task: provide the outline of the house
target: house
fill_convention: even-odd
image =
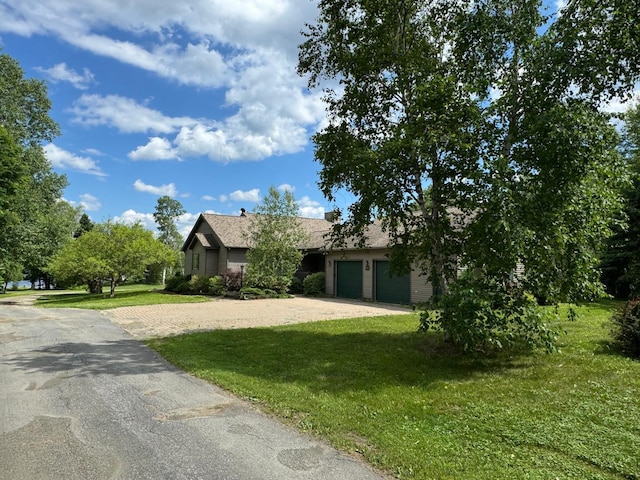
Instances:
[[[332,227],[333,213],[329,212],[324,219],[298,218],[307,235],[307,241],[298,247],[305,253],[298,274],[301,278],[311,273],[325,272],[326,283],[325,290],[327,294],[341,298],[361,299],[400,304],[414,304],[428,301],[432,294],[431,285],[415,269],[409,274],[391,277],[389,271],[389,238],[377,222],[371,225],[367,233],[367,243],[365,249],[354,245],[339,249],[332,249],[327,239]],[[245,235],[255,216],[242,210],[240,215],[235,216],[212,214],[201,214],[184,242],[182,249],[185,254],[185,275],[218,275],[228,270],[242,271],[247,263],[246,254],[249,248]]]

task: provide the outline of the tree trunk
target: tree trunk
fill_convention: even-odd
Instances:
[[[117,281],[115,279],[111,279],[110,286],[110,298],[114,298],[115,294],[115,289],[117,285]]]

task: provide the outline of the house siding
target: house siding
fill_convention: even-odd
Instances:
[[[207,249],[205,252],[206,259],[205,260],[205,274],[209,276],[217,275],[219,274],[218,261],[219,254],[219,250],[215,250]]]
[[[191,249],[188,250],[185,255],[185,274],[190,275],[204,275],[206,266],[206,250],[200,243],[196,242]],[[197,268],[194,268],[193,261],[195,255],[199,255],[199,260]]]
[[[229,249],[227,259],[227,269],[235,271],[240,271],[242,266],[246,266],[247,261],[246,256],[247,249]]]
[[[419,270],[414,268],[411,273],[411,304],[417,304],[427,302],[433,296],[433,289],[432,285],[425,276],[421,275]]]

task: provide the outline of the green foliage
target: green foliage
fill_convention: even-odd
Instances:
[[[56,277],[66,280],[73,280],[91,285],[102,284],[103,280],[110,282],[110,295],[114,296],[116,286],[127,279],[143,278],[146,267],[151,264],[164,262],[173,255],[172,251],[153,237],[153,233],[145,229],[141,224],[127,225],[109,221],[103,224],[99,224],[91,231],[70,242],[64,246],[49,265],[49,271]]]
[[[628,356],[636,358],[640,358],[640,300],[634,299],[627,302],[611,316],[612,329],[611,333],[613,337],[615,345]]]
[[[183,205],[177,200],[165,195],[166,196],[159,197],[153,215],[160,234],[158,238],[162,243],[169,246],[175,250],[180,250],[183,240],[176,226],[175,222],[185,211]]]
[[[291,279],[301,263],[303,255],[299,249],[306,235],[297,220],[298,208],[291,191],[280,192],[274,187],[270,187],[269,193],[256,208],[256,213],[252,215],[247,237],[250,248],[247,254],[247,265],[245,282],[248,286],[273,290],[279,293],[286,293],[290,284]]]
[[[640,105],[636,105],[625,114],[622,150],[629,169],[631,173],[631,181],[624,190],[624,211],[619,221],[614,228],[614,234],[609,240],[605,251],[602,257],[602,280],[606,287],[608,293],[618,298],[626,298],[640,294],[640,127]]]
[[[421,313],[421,331],[442,328],[456,345],[466,352],[479,351],[496,351],[509,349],[542,347],[549,352],[556,351],[555,343],[558,333],[549,327],[549,320],[558,320],[548,310],[538,306],[533,296],[527,294],[518,286],[505,286],[492,279],[466,273],[454,284],[438,304],[438,310],[427,310]]]
[[[289,298],[287,294],[269,289],[264,289],[253,287],[244,287],[239,291],[240,298],[245,300],[252,299],[279,298]]]
[[[201,294],[208,293],[209,287],[209,277],[205,276],[196,275],[192,275],[189,281],[189,287],[190,293]]]
[[[74,232],[72,237],[77,238],[83,234],[90,231],[94,228],[94,224],[86,213],[82,213],[79,219],[77,228]]]
[[[225,281],[222,276],[213,276],[208,279],[207,291],[210,295],[217,296],[224,296],[227,292],[227,286]]]
[[[56,232],[53,239],[49,238],[50,230],[57,221],[57,204],[67,183],[66,177],[54,173],[43,152],[42,143],[51,141],[59,132],[58,127],[48,114],[51,106],[44,81],[24,78],[24,72],[16,61],[8,55],[0,53],[0,269],[13,268],[20,265],[40,274],[44,263],[61,244]]]
[[[320,296],[325,294],[325,272],[318,272],[309,275],[304,279],[303,284],[303,291],[304,295],[309,296]]]
[[[291,282],[289,286],[288,292],[292,294],[302,294],[303,292],[303,280],[296,276],[292,277]]]
[[[171,292],[176,293],[185,294],[190,292],[190,286],[189,281],[185,275],[177,274],[166,281],[165,290]]]
[[[395,2],[320,0],[318,21],[304,32],[306,40],[300,47],[298,72],[309,77],[309,88],[323,87],[330,115],[328,125],[314,136],[316,158],[321,165],[320,188],[330,201],[345,190],[356,196],[345,221],[335,227],[334,240],[339,244],[352,237],[365,241],[367,228],[375,218],[390,235],[392,267],[400,271],[416,266],[430,279],[436,293],[446,293],[458,265],[487,272],[486,280],[505,286],[520,263],[527,274],[520,280],[526,289],[547,303],[595,298],[602,293],[598,271],[599,256],[621,204],[620,191],[627,179],[627,170],[618,151],[618,137],[609,114],[602,111],[603,99],[632,91],[640,77],[640,59],[636,45],[638,12],[622,0],[568,2],[565,13],[549,16],[541,2],[532,0],[437,1],[415,0]]]

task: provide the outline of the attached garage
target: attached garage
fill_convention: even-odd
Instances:
[[[388,261],[374,261],[375,279],[375,301],[380,302],[407,305],[411,304],[411,286],[410,274],[398,276],[390,276],[390,265]]]
[[[336,296],[341,298],[360,299],[363,297],[363,272],[362,261],[335,261]]]

